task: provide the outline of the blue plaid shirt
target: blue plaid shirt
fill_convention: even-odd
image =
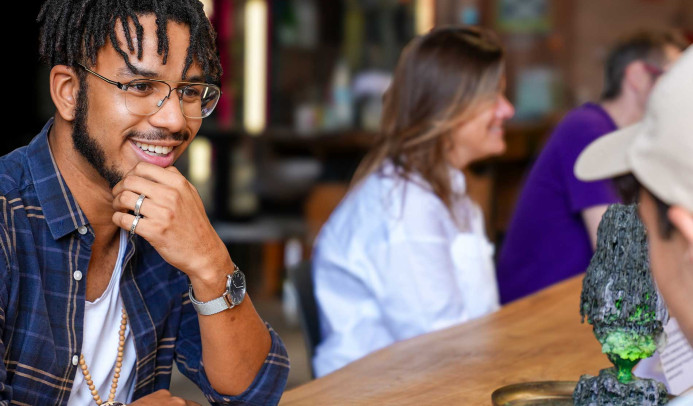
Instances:
[[[0,371],[0,404],[35,405],[66,405],[77,369],[77,359],[82,347],[86,284],[86,277],[75,276],[77,270],[86,275],[95,233],[67,187],[50,152],[47,135],[52,123],[51,119],[29,145],[0,158],[0,330],[1,334],[0,351],[4,356]],[[137,355],[134,399],[169,387],[173,359],[177,362],[179,369],[199,386],[212,404],[242,404],[265,405],[278,403],[288,375],[289,359],[279,336],[268,326],[272,339],[272,346],[263,366],[247,391],[235,397],[219,394],[211,386],[205,374],[201,359],[201,342],[197,315],[189,300],[187,276],[164,261],[144,239],[136,237],[129,241],[124,260],[120,290],[134,336]]]

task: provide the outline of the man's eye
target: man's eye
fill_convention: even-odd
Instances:
[[[148,82],[136,82],[130,84],[129,89],[136,93],[148,94],[154,91],[154,88],[152,84]]]
[[[185,87],[182,91],[182,96],[187,99],[199,99],[201,94],[200,89],[196,86],[187,86],[189,87]]]

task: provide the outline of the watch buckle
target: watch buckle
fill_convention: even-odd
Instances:
[[[227,304],[229,308],[231,308],[235,307],[235,305],[230,297],[230,294],[231,293],[227,292],[223,295],[224,300]]]

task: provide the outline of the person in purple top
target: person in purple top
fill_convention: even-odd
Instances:
[[[573,167],[578,156],[587,145],[605,134],[639,121],[643,116],[649,94],[659,75],[668,69],[670,64],[677,59],[686,44],[678,35],[668,32],[639,32],[617,43],[609,54],[605,64],[605,82],[600,103],[587,103],[568,113],[555,129],[528,175],[506,235],[497,265],[497,276],[501,303],[507,303],[535,292],[557,282],[585,271],[594,250],[598,224],[608,205],[618,201],[616,191],[607,180],[592,182],[582,182],[573,175]]]

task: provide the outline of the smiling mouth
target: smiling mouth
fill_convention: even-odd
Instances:
[[[149,155],[154,156],[159,156],[161,157],[166,156],[175,148],[168,146],[152,145],[139,142],[134,143],[143,151]]]

